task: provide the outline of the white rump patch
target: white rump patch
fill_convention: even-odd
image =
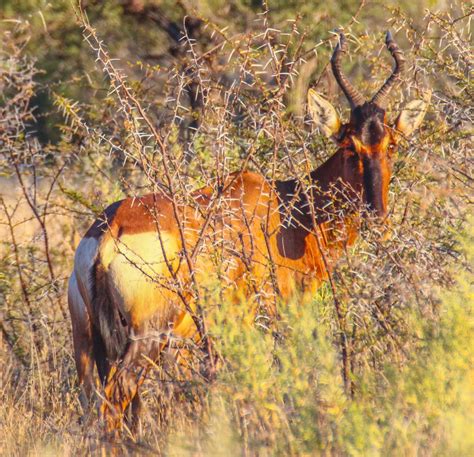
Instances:
[[[69,279],[68,286],[68,302],[71,315],[72,321],[73,326],[87,322],[87,310],[83,299],[79,289],[75,272],[73,272]]]
[[[86,305],[90,307],[92,296],[91,274],[98,252],[99,242],[96,238],[88,237],[82,239],[76,251],[74,262],[74,270],[77,282],[78,289]]]

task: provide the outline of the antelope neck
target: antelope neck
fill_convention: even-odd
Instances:
[[[327,210],[329,204],[334,203],[334,195],[331,193],[341,191],[341,181],[343,177],[340,171],[342,168],[342,150],[340,149],[318,168],[310,173],[309,178],[311,184],[307,192],[303,189],[300,181],[295,179],[284,181],[276,181],[275,186],[279,200],[283,224],[288,225],[291,220],[310,231],[314,229],[313,216],[311,206],[314,208],[314,214],[317,224],[328,222],[332,217],[331,213]],[[309,197],[313,202],[308,202]]]

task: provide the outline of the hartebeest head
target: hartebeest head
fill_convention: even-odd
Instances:
[[[338,152],[342,158],[341,180],[358,194],[366,205],[377,217],[385,218],[387,211],[388,189],[391,173],[391,158],[400,137],[407,137],[420,125],[426,112],[427,101],[419,100],[411,101],[400,114],[391,128],[387,121],[386,110],[389,92],[400,82],[405,65],[405,60],[401,51],[388,31],[386,38],[386,44],[395,62],[395,66],[390,76],[371,100],[366,101],[360,92],[354,87],[343,73],[341,67],[341,54],[347,51],[346,37],[341,33],[331,60],[333,74],[349,103],[351,108],[350,121],[343,125],[334,107],[311,88],[308,94],[308,107],[313,120],[322,133],[335,139],[340,146]]]

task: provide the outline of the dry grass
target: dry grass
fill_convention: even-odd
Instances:
[[[314,296],[278,304],[282,319],[269,329],[263,315],[251,327],[241,319],[228,319],[229,305],[219,300],[221,285],[206,288],[203,312],[222,362],[216,380],[210,385],[197,374],[181,377],[172,362],[156,368],[144,391],[146,407],[139,434],[116,444],[120,453],[183,455],[470,455],[474,447],[465,428],[472,424],[472,302],[472,239],[466,219],[472,199],[472,135],[473,117],[469,5],[460,2],[444,12],[427,12],[420,28],[404,11],[392,11],[389,22],[401,38],[411,68],[401,94],[413,98],[431,87],[433,97],[426,123],[416,137],[403,145],[395,164],[390,198],[392,235],[383,242],[366,229],[357,244],[340,261],[334,274],[335,291],[325,286]],[[2,455],[78,455],[97,454],[115,446],[105,442],[94,410],[81,425],[66,299],[66,283],[77,238],[103,207],[125,195],[137,195],[164,187],[179,201],[190,203],[189,190],[217,182],[232,170],[245,166],[269,177],[300,176],[323,161],[333,150],[301,116],[284,111],[310,84],[302,68],[311,54],[297,23],[280,32],[274,31],[268,15],[260,16],[259,30],[234,38],[210,23],[221,42],[210,59],[203,59],[189,38],[185,62],[170,69],[153,69],[168,83],[161,93],[158,111],[147,97],[150,74],[142,81],[130,81],[112,60],[93,27],[79,14],[78,20],[106,78],[108,93],[101,104],[81,105],[49,89],[64,117],[62,142],[43,147],[29,130],[35,116],[29,100],[36,90],[34,63],[23,54],[22,41],[28,27],[22,23],[11,25],[0,52],[0,172],[4,177],[0,199],[0,348],[2,408],[0,414],[0,449]],[[359,85],[368,92],[379,86],[388,71],[388,59],[373,59],[382,48],[380,35],[358,35],[352,21],[346,28],[354,43],[362,43],[356,58],[372,64]],[[350,389],[343,385],[340,333],[349,345]],[[190,107],[185,96],[190,87],[198,87],[202,102]],[[319,61],[328,61],[330,34],[317,48]],[[187,135],[181,125],[194,116],[198,121],[194,135]],[[398,112],[404,101],[393,95],[392,113]],[[342,321],[336,317],[334,298],[342,305]]]

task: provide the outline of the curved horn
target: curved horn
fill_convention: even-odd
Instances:
[[[355,88],[352,85],[342,72],[340,58],[341,60],[341,52],[346,52],[347,48],[347,44],[345,36],[343,32],[340,32],[339,37],[339,41],[332,56],[331,61],[332,70],[335,78],[346,97],[352,109],[356,108],[364,103],[364,98],[360,92]]]
[[[405,64],[405,59],[402,52],[394,40],[389,30],[386,35],[386,45],[392,56],[395,61],[395,67],[390,76],[386,81],[378,92],[374,96],[371,101],[373,103],[382,109],[386,109],[387,103],[388,102],[387,98],[391,90],[400,80],[400,75],[404,72]]]

